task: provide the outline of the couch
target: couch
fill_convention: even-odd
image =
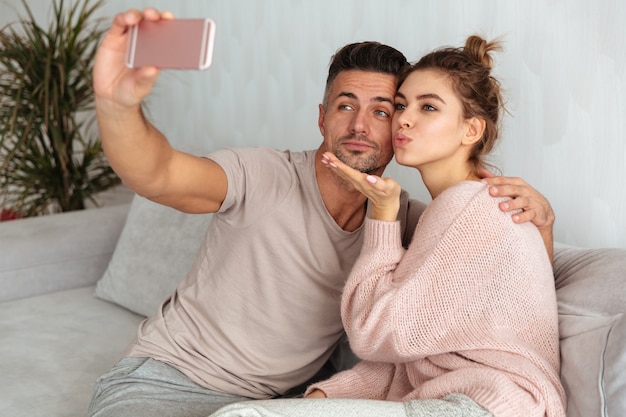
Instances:
[[[86,415],[92,387],[96,378],[114,364],[133,337],[140,321],[153,312],[164,298],[171,293],[184,272],[192,263],[211,215],[188,215],[135,196],[131,203],[0,223],[0,415],[9,417],[76,417]],[[568,417],[626,417],[626,249],[584,249],[556,245],[554,267],[560,315],[562,378],[568,397]]]

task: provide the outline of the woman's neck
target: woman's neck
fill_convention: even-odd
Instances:
[[[448,188],[462,181],[480,181],[481,178],[477,176],[470,167],[462,167],[464,168],[443,172],[440,170],[433,170],[431,171],[418,168],[421,174],[424,183],[430,194],[432,199],[434,199],[440,194]]]

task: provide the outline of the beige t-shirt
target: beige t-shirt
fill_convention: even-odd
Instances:
[[[214,215],[198,258],[171,298],[165,301],[158,312],[140,325],[136,342],[127,351],[128,356],[148,356],[171,364],[199,384],[213,390],[254,398],[265,398],[279,395],[311,378],[328,359],[343,333],[340,311],[340,299],[343,286],[361,248],[363,229],[347,232],[338,227],[324,206],[315,178],[314,151],[298,152],[280,151],[264,148],[220,150],[208,156],[225,170],[228,180],[228,192],[219,212]],[[424,205],[410,202],[403,192],[401,216],[405,225],[407,212],[411,212],[408,229],[412,232]]]

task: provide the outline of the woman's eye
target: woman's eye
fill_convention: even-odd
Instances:
[[[394,106],[395,110],[399,110],[401,111],[405,109],[407,107],[404,104],[400,103],[396,103]]]
[[[424,110],[429,111],[435,111],[437,110],[434,106],[427,104],[426,103],[423,107]]]

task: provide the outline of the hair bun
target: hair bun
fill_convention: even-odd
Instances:
[[[500,41],[495,41],[489,42],[477,35],[472,35],[467,38],[465,45],[464,51],[471,59],[488,69],[491,69],[493,65],[493,59],[489,52],[502,50]]]

